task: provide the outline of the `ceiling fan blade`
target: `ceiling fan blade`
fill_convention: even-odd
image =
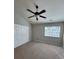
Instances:
[[[36,16],[34,15],[29,17],[27,18],[30,18]]]
[[[34,4],[36,8],[37,10],[38,8],[38,4],[37,6],[34,2]]]
[[[45,18],[47,17],[40,15],[39,14],[40,17]]]
[[[34,12],[29,9],[26,10],[30,12],[34,14],[36,14]]]
[[[38,17],[36,17],[36,20],[38,20]]]
[[[43,10],[38,13],[41,14],[47,11],[45,10]]]
[[[36,9],[38,9],[38,5],[35,5]]]
[[[36,13],[38,10],[38,4],[37,6],[34,2],[34,6],[36,7]]]

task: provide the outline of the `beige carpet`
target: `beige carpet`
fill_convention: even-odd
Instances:
[[[50,45],[42,43],[31,42],[26,44],[25,44],[19,47],[14,49],[14,59],[64,59],[64,50],[62,48]]]

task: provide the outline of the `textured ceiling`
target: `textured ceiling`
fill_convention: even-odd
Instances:
[[[60,22],[64,21],[64,0],[16,0],[13,2],[15,2],[14,6],[15,5],[14,7],[15,11],[14,9],[15,13],[15,14],[19,14],[19,15],[27,20],[31,23],[43,23],[56,22]],[[39,10],[37,11],[40,11],[44,9],[46,9],[46,13],[44,13],[41,15],[48,17],[45,19],[39,17],[39,18],[38,22],[35,17],[28,19],[30,18],[26,18],[29,16],[34,15],[26,10],[27,9],[29,9],[33,11],[36,11],[34,4],[35,3],[39,6]]]

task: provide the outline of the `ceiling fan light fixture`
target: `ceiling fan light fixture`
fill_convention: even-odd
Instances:
[[[47,17],[40,15],[46,12],[46,10],[45,9],[39,12],[38,11],[38,7],[39,9],[38,5],[34,4],[36,8],[36,12],[34,12],[29,9],[26,10],[34,14],[33,16],[27,17],[29,18],[36,17],[36,20],[38,20],[38,16],[42,18],[46,18]]]

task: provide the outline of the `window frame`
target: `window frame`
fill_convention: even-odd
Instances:
[[[47,37],[51,37],[60,38],[61,36],[61,26],[57,25],[59,26],[53,25],[55,26],[45,26],[44,29],[44,36]],[[60,28],[59,31],[59,36],[49,35],[45,35],[45,27],[59,27]]]

